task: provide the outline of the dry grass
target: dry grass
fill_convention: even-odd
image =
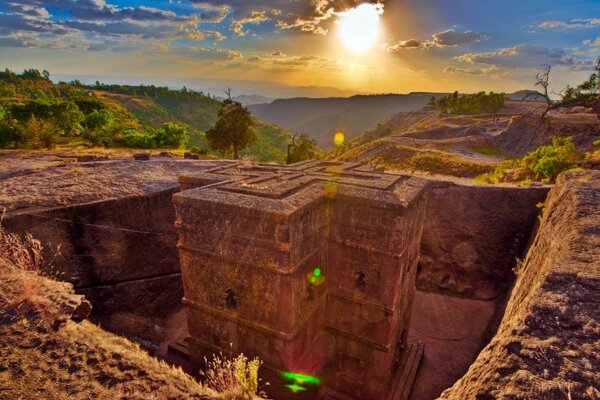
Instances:
[[[425,150],[407,146],[396,145],[389,147],[381,152],[373,159],[373,163],[383,166],[388,169],[419,171],[442,175],[446,175],[467,178],[474,178],[475,176],[494,170],[495,164],[477,161],[465,158],[458,155],[438,150],[429,149]]]
[[[34,238],[30,233],[22,236],[17,234],[6,232],[2,224],[6,210],[4,209],[0,218],[0,269],[17,269],[39,273],[43,260],[42,252],[43,247],[40,241]]]
[[[7,232],[2,225],[4,210],[0,218],[0,273],[5,283],[0,289],[0,303],[2,310],[0,320],[13,321],[24,319],[29,319],[42,326],[53,326],[56,321],[62,319],[63,310],[45,290],[43,283],[39,278],[43,267],[49,267],[53,263],[45,263],[42,253],[43,247],[40,241],[36,239],[30,234],[20,235]]]
[[[207,367],[205,371],[201,372],[205,386],[219,393],[222,398],[226,400],[245,400],[262,399],[266,398],[265,393],[259,391],[259,384],[258,371],[262,363],[258,358],[250,360],[242,354],[233,359],[229,359],[221,354],[219,356],[214,355],[211,361],[206,360]]]

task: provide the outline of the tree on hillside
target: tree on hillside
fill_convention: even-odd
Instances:
[[[223,102],[218,114],[219,119],[214,127],[206,132],[206,137],[211,148],[220,151],[226,151],[233,150],[234,159],[239,159],[239,152],[245,148],[255,140],[256,134],[252,128],[254,124],[251,113],[240,103],[228,98]]]
[[[39,119],[32,115],[25,125],[25,130],[29,139],[28,141],[30,146],[36,149],[44,148],[49,149],[53,148],[58,142],[61,131],[59,127],[52,121]]]
[[[544,97],[549,106],[552,102],[550,98],[548,91],[550,83],[550,79],[551,65],[546,64],[542,66],[542,71],[536,74],[536,81],[534,86],[538,86],[542,88]]]
[[[488,94],[481,92],[473,94],[467,94],[459,95],[458,91],[455,91],[452,95],[444,96],[435,100],[435,105],[442,113],[459,114],[470,114],[495,113],[499,111],[502,107],[504,105],[505,97],[504,93],[497,93],[491,92]]]
[[[311,139],[308,135],[303,133],[299,135],[297,134],[293,135],[292,141],[288,146],[287,164],[290,164],[306,160],[313,159],[317,158],[320,152],[317,143],[314,139]]]
[[[545,88],[544,94],[548,103],[547,109],[542,115],[542,122],[550,110],[578,106],[585,106],[593,108],[600,115],[600,57],[595,64],[594,71],[586,81],[575,87],[568,86],[559,93],[554,93],[561,97],[561,101],[552,102],[548,96],[548,89],[549,81],[548,77],[550,70],[550,66],[545,66],[544,72],[536,74],[537,81],[536,85]]]

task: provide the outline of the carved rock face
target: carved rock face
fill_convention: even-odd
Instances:
[[[190,306],[189,321],[193,357],[199,360],[221,350],[258,356],[265,361],[265,371],[287,371],[308,373],[322,377],[324,384],[312,397],[323,397],[330,392],[362,399],[379,399],[391,392],[390,386],[401,352],[406,346],[405,334],[412,304],[425,206],[424,180],[402,176],[377,173],[359,164],[311,161],[285,167],[266,165],[249,166],[236,163],[179,179],[184,191],[174,196],[186,304]],[[284,387],[276,375],[271,373],[272,396]]]

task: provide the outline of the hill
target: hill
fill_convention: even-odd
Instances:
[[[35,116],[41,130],[47,131],[57,128],[58,144],[69,145],[102,145],[106,147],[168,147],[199,148],[202,153],[210,153],[204,133],[215,124],[221,104],[217,99],[203,93],[185,89],[177,90],[151,85],[130,86],[126,85],[109,85],[98,82],[93,85],[85,85],[78,81],[54,83],[45,75],[36,70],[26,70],[22,75],[6,70],[0,77],[0,117],[3,121],[0,131],[0,147],[14,146],[15,138],[31,135],[30,117]],[[288,142],[291,137],[288,132],[272,124],[256,119],[254,124],[258,140],[242,154],[255,157],[264,162],[285,160]],[[183,127],[189,133],[189,140],[154,143],[147,137],[165,128],[168,123]],[[12,122],[4,121],[4,116],[9,114]],[[70,119],[69,126],[64,125],[64,119]],[[62,117],[57,121],[57,109]]]
[[[393,170],[406,170],[470,178],[501,169],[502,175],[510,175],[503,170],[514,166],[506,167],[502,160],[523,157],[543,146],[553,143],[553,137],[570,137],[575,147],[582,152],[588,152],[586,157],[596,159],[595,151],[600,135],[600,120],[597,113],[587,107],[575,107],[553,110],[544,114],[547,109],[546,101],[513,101],[510,94],[501,109],[493,114],[458,115],[442,113],[430,106],[419,111],[397,113],[376,127],[361,134],[329,154],[329,158],[339,160],[369,162]]]
[[[407,95],[393,94],[367,95],[359,95],[346,98],[339,97],[333,98],[303,98],[279,99],[267,104],[250,105],[249,108],[255,116],[295,132],[307,133],[323,147],[327,148],[333,146],[333,134],[338,131],[344,132],[347,138],[351,139],[362,132],[375,127],[379,122],[386,119],[399,112],[415,111],[426,105],[432,96],[439,96],[439,94],[425,93],[412,93]]]

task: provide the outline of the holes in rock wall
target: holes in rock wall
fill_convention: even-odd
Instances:
[[[309,284],[307,286],[306,293],[306,297],[308,301],[314,300],[314,292],[313,285]]]
[[[225,293],[226,293],[226,305],[227,309],[232,310],[237,308],[237,301],[236,296],[233,290],[232,289],[228,289]]]
[[[355,275],[355,288],[361,291],[366,291],[366,276],[364,272],[360,271],[358,271]]]

